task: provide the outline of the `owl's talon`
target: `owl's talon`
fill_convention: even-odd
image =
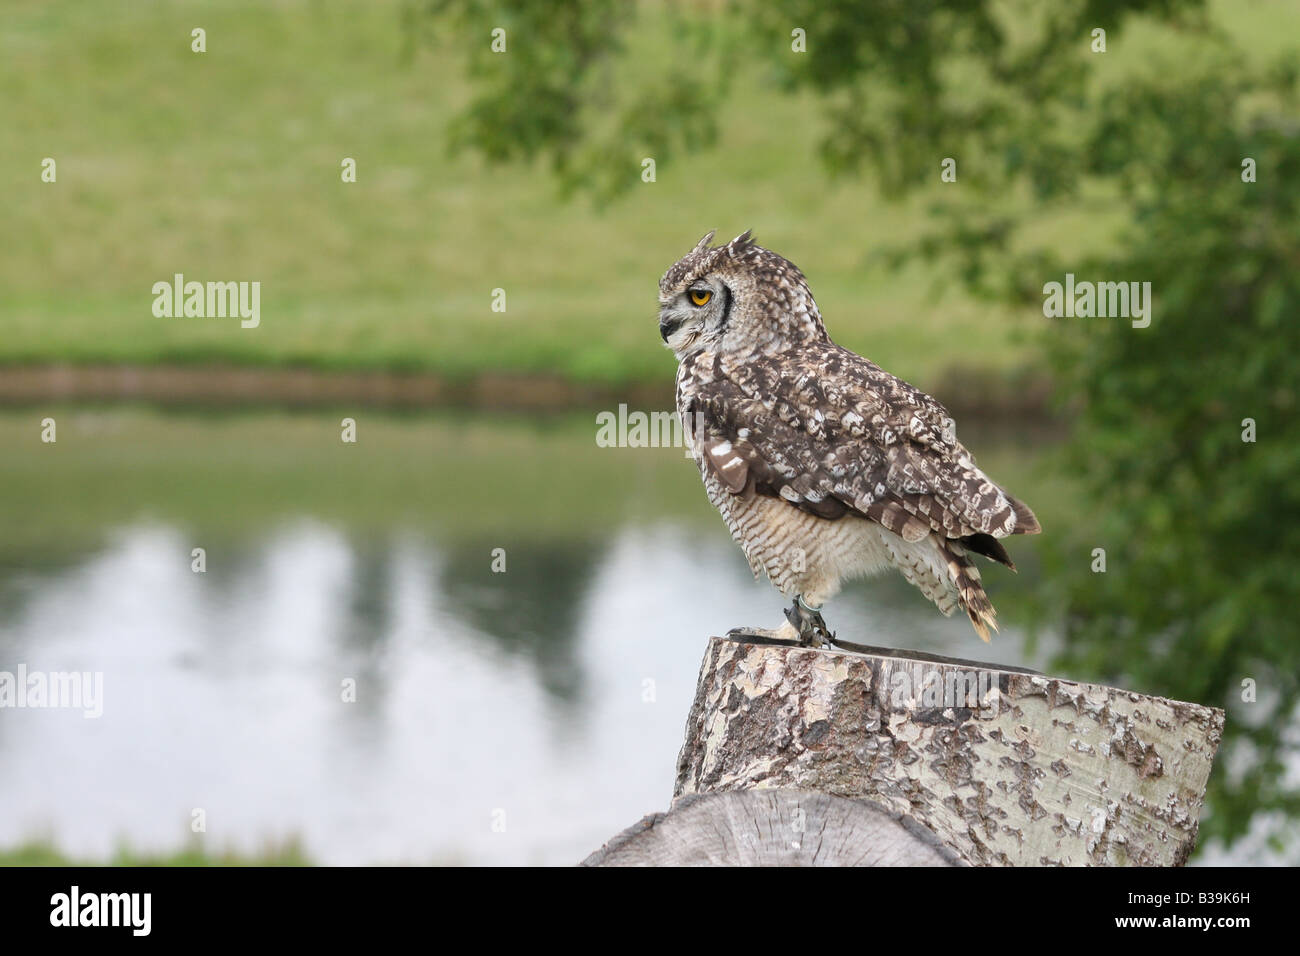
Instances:
[[[797,629],[801,646],[820,648],[832,648],[835,635],[829,630],[819,610],[806,604],[800,594],[791,607],[785,610],[786,619]]]

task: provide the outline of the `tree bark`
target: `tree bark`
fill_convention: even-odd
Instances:
[[[691,807],[703,819],[700,805],[684,802],[695,795],[755,790],[794,790],[873,802],[894,818],[907,818],[930,832],[960,861],[976,865],[1182,865],[1193,848],[1206,784],[1225,720],[1222,710],[985,664],[929,657],[925,659],[743,643],[714,637],[707,648],[678,766],[674,811]],[[740,812],[719,803],[705,808],[712,814]],[[775,803],[767,809],[779,816],[790,808]],[[665,817],[651,827],[667,833]]]

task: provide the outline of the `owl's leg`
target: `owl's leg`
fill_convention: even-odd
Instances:
[[[812,607],[805,602],[802,595],[797,595],[793,606],[785,611],[787,619],[792,626],[797,629],[799,643],[804,646],[819,647],[831,647],[834,640],[834,634],[830,632],[820,612],[820,606]]]

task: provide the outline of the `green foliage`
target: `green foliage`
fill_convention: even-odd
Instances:
[[[623,171],[638,168],[644,156],[667,163],[676,152],[712,145],[717,135],[716,111],[726,92],[731,60],[729,39],[735,31],[713,29],[713,23],[685,17],[674,18],[673,33],[679,38],[653,73],[620,70],[619,54],[639,52],[626,36],[635,28],[637,6],[622,0],[593,0],[585,3],[469,0],[430,0],[423,8],[442,28],[482,40],[467,45],[467,72],[475,84],[471,102],[451,122],[449,133],[452,149],[472,147],[493,162],[546,156],[566,193],[583,188],[599,199],[611,198],[636,182]]]
[[[933,181],[937,157],[986,153],[991,161],[970,179],[990,187],[1023,177],[1044,197],[1074,190],[1082,164],[1071,135],[1072,123],[1087,105],[1091,29],[1102,27],[1113,42],[1126,22],[1147,14],[1173,19],[1186,29],[1205,29],[1202,0],[1089,0],[1083,3],[1008,3],[995,0],[912,0],[904,3],[851,0],[732,0],[724,5],[669,4],[678,43],[654,63],[634,62],[638,5],[610,0],[580,4],[526,0],[432,0],[415,6],[439,25],[423,35],[451,32],[484,40],[468,45],[468,73],[475,82],[470,102],[450,125],[454,144],[473,146],[490,160],[547,156],[569,189],[582,189],[602,199],[631,188],[636,180],[616,172],[651,154],[665,167],[677,150],[712,144],[719,110],[740,59],[756,59],[767,67],[776,87],[787,92],[810,90],[822,100],[829,123],[820,150],[831,172],[872,172],[890,195],[913,190]],[[486,38],[498,27],[513,39],[505,54],[491,51]],[[805,31],[806,53],[792,50],[793,28]]]
[[[828,173],[867,173],[887,196],[905,195],[936,179],[942,157],[958,157],[960,188],[930,205],[932,232],[889,251],[893,263],[945,262],[970,292],[1039,310],[1045,283],[1072,271],[1083,280],[1151,282],[1155,301],[1151,327],[1135,328],[1125,319],[1055,319],[1044,336],[1062,401],[1077,421],[1065,467],[1082,477],[1088,495],[1073,528],[1046,528],[1056,556],[1041,609],[1044,628],[1063,634],[1059,665],[1082,677],[1130,681],[1138,689],[1225,707],[1230,713],[1204,833],[1232,842],[1255,824],[1300,815],[1300,796],[1285,768],[1298,757],[1294,730],[1300,691],[1300,631],[1295,614],[1300,536],[1300,427],[1295,413],[1300,362],[1300,135],[1295,60],[1242,54],[1230,13],[1215,19],[1199,0],[1030,4],[1014,2],[852,2],[848,0],[735,0],[722,12],[696,10],[697,30],[745,24],[744,56],[766,65],[775,87],[819,101],[830,123],[820,148]],[[1111,238],[1088,253],[1063,255],[1044,227],[1073,203],[1114,227]],[[644,111],[641,140],[671,140],[674,129],[708,127],[709,91],[698,85],[690,98]],[[534,154],[568,157],[600,140],[600,125],[576,121],[560,137],[527,139]],[[528,42],[542,48],[567,43],[563,24],[538,17]],[[607,20],[597,42],[612,57],[632,22]],[[476,128],[480,146],[525,135],[510,122]],[[1123,36],[1146,30],[1151,55],[1123,56]],[[579,116],[600,104],[579,90],[570,112]],[[793,27],[807,31],[807,54],[791,52]],[[1106,548],[1107,573],[1092,573],[1091,550]],[[1105,55],[1089,49],[1093,28],[1107,30]],[[1258,183],[1242,182],[1243,158],[1257,161]],[[531,88],[523,84],[511,109],[527,114]],[[1258,703],[1240,701],[1245,679],[1258,682]],[[597,176],[585,185],[598,196],[608,194],[610,182]],[[1258,442],[1241,440],[1246,418],[1255,420]],[[504,96],[490,85],[478,97]]]
[[[1092,520],[1075,529],[1071,550],[1057,548],[1057,595],[1066,610],[1064,662],[1104,678],[1126,673],[1141,689],[1226,707],[1225,757],[1211,783],[1211,814],[1202,832],[1231,841],[1246,833],[1254,814],[1275,810],[1300,816],[1300,792],[1287,785],[1285,761],[1297,754],[1293,728],[1300,697],[1300,625],[1295,614],[1300,548],[1300,419],[1296,417],[1300,367],[1300,273],[1300,132],[1287,105],[1297,102],[1296,71],[1284,65],[1270,71],[1222,60],[1190,72],[1155,63],[1149,75],[1103,98],[1088,146],[1097,169],[1117,178],[1134,214],[1126,242],[1075,271],[1091,275],[1151,281],[1156,298],[1152,325],[1142,330],[1114,320],[1074,320],[1100,326],[1064,330],[1051,353],[1064,393],[1082,404],[1067,464],[1085,479]],[[1107,549],[1107,573],[1091,573],[1089,553],[1094,546]],[[1258,183],[1241,181],[1244,157],[1257,161]],[[1243,680],[1258,683],[1258,702],[1242,702]],[[1247,418],[1255,422],[1256,442],[1243,441]]]

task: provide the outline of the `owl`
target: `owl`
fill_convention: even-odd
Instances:
[[[1000,538],[1041,531],[1033,512],[984,474],[957,438],[953,419],[937,401],[830,339],[804,275],[791,262],[755,243],[748,231],[722,246],[710,246],[712,231],[662,276],[659,293],[659,331],[678,361],[676,403],[686,438],[709,497],[743,551],[756,578],[763,572],[792,604],[780,629],[738,628],[731,633],[822,646],[835,640],[819,610],[847,581],[894,567],[946,616],[962,609],[983,641],[997,628],[995,611],[982,585],[975,555],[1015,568]]]

